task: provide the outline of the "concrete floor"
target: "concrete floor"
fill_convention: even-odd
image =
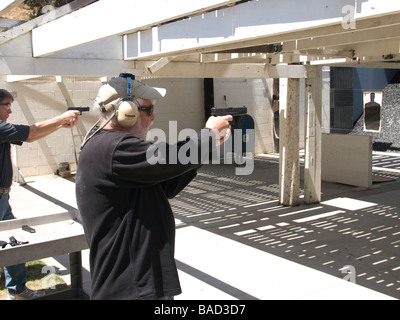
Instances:
[[[304,205],[290,208],[280,206],[278,202],[278,161],[270,157],[257,157],[254,173],[249,176],[235,176],[235,165],[204,165],[195,180],[171,202],[175,214],[177,227],[176,256],[183,293],[176,300],[260,300],[291,299],[332,300],[336,299],[363,300],[400,299],[400,259],[398,247],[400,243],[399,216],[399,172],[396,155],[383,162],[377,154],[374,158],[374,170],[393,178],[392,182],[378,183],[367,189],[323,182],[323,202],[315,205]],[[18,218],[62,212],[76,208],[74,181],[50,175],[41,177],[26,178],[27,186],[13,186],[10,200],[15,214]],[[46,258],[47,265],[57,267],[59,273],[69,282],[68,256]],[[83,254],[85,291],[90,292],[90,273],[88,261],[88,249]]]

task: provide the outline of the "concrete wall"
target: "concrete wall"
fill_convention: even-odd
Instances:
[[[369,187],[372,185],[372,139],[368,136],[362,136],[335,134],[322,134],[322,161],[321,165],[322,173],[322,180],[325,181],[336,182],[354,186]]]

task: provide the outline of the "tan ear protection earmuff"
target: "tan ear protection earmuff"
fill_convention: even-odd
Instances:
[[[136,122],[139,116],[139,114],[138,105],[133,101],[129,99],[123,99],[117,104],[116,111],[116,117],[118,122],[120,126],[125,127],[132,127]]]
[[[127,79],[127,92],[128,98],[121,99],[118,103],[116,107],[116,117],[119,124],[123,127],[130,127],[134,125],[138,119],[139,115],[138,105],[132,99],[132,79],[135,79],[135,76],[131,74],[126,74],[124,73],[119,76]]]
[[[119,76],[127,79],[127,98],[120,99],[117,103],[116,106],[113,104],[106,105],[101,108],[102,112],[110,112],[114,111],[113,115],[94,132],[90,134],[90,132],[101,122],[100,118],[87,133],[81,146],[81,150],[87,142],[97,133],[101,130],[115,117],[121,127],[132,127],[136,122],[139,116],[139,110],[140,106],[134,101],[132,94],[132,78],[134,81],[135,77],[133,74],[121,73]]]

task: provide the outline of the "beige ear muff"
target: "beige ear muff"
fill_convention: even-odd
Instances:
[[[137,105],[132,101],[123,101],[118,104],[116,115],[119,125],[125,127],[129,127],[133,126],[136,122],[139,116],[139,111]]]

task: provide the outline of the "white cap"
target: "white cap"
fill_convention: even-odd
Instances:
[[[103,111],[107,111],[111,110],[116,107],[117,104],[120,99],[128,98],[127,87],[127,79],[123,77],[117,77],[113,78],[101,87],[100,88],[97,97],[95,101]],[[166,89],[162,88],[151,87],[137,80],[132,80],[132,97],[146,99],[158,99],[164,97],[166,94]]]

